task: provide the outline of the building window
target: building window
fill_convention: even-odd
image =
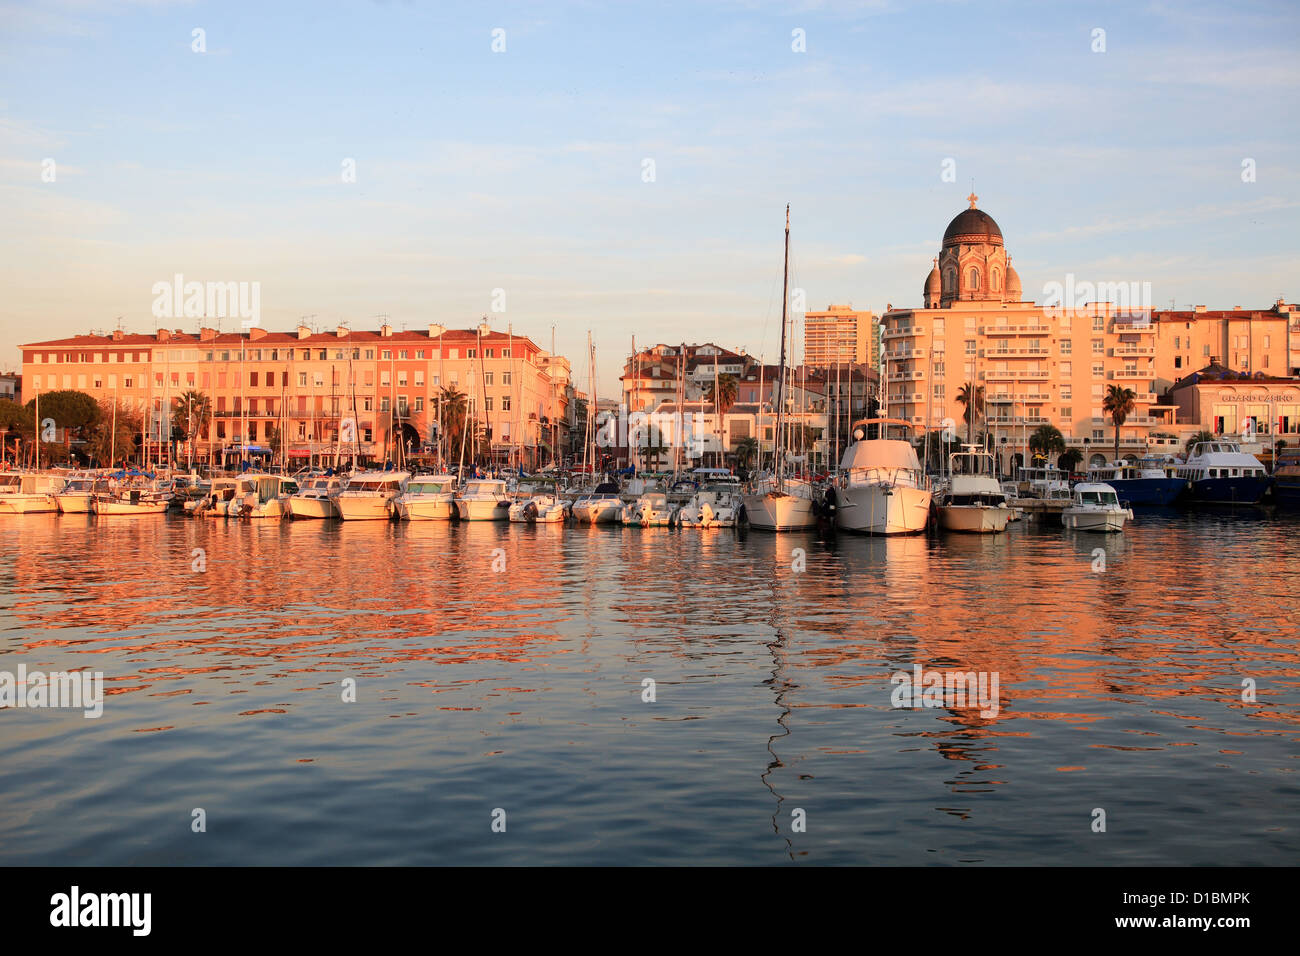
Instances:
[[[1072,397],[1072,385],[1068,384],[1063,384],[1060,388],[1060,399],[1065,400],[1070,400]]]
[[[1092,327],[1093,331],[1105,331],[1105,317],[1101,315],[1094,315],[1092,321]]]
[[[506,348],[502,350],[502,358],[512,358],[511,348]]]
[[[1207,344],[1203,346],[1203,357],[1210,357],[1210,345]]]
[[[1182,367],[1182,355],[1174,356],[1174,367],[1177,369]]]
[[[490,371],[484,372],[484,377],[485,385],[490,386],[494,385],[494,373]]]
[[[508,396],[503,396],[501,406],[502,411],[511,411],[511,398]]]
[[[1060,418],[1064,421],[1072,421],[1072,407],[1064,406],[1060,408]]]
[[[403,360],[407,360],[409,355],[409,350],[399,350],[399,359]]]
[[[486,396],[484,399],[484,409],[487,413],[493,411],[493,400],[491,396]]]
[[[307,383],[307,373],[301,371],[298,376],[298,383],[299,387],[306,387]]]
[[[390,399],[387,395],[380,398],[380,412],[389,412],[391,409]]]
[[[484,357],[489,359],[495,357],[493,348],[489,348],[484,350]]]
[[[1097,355],[1104,355],[1104,339],[1098,338],[1091,339],[1092,354]]]
[[[1060,363],[1060,372],[1062,376],[1068,376],[1072,375],[1072,362],[1063,362]]]
[[[417,370],[414,374],[414,382],[415,386],[419,387],[424,385],[424,372],[421,370]]]
[[[972,290],[979,290],[979,273],[977,269],[972,268],[969,273],[969,288]]]
[[[965,342],[965,354],[972,356],[976,354],[976,340],[968,339]]]
[[[1072,340],[1067,338],[1060,340],[1060,351],[1061,355],[1072,355]]]
[[[1104,363],[1098,362],[1094,362],[1092,365],[1092,373],[1094,377],[1100,377],[1104,376]]]
[[[945,386],[942,384],[934,384],[932,388],[932,396],[934,400],[941,401],[945,401]]]
[[[407,384],[407,372],[404,370],[398,372],[398,385],[401,387],[405,387]]]
[[[415,401],[414,407],[416,412],[420,412],[424,410],[424,396],[416,396]]]
[[[380,383],[381,387],[387,387],[391,385],[390,372],[386,370],[380,372]]]
[[[996,268],[994,268],[991,273],[991,291],[999,291],[1001,287],[1001,276],[1000,271]]]
[[[373,399],[370,397],[364,397],[362,404],[362,411],[369,412],[373,411]]]
[[[476,356],[476,349],[466,349],[466,359],[474,359]]]
[[[507,386],[511,384],[511,372],[507,371],[502,373],[502,384]]]

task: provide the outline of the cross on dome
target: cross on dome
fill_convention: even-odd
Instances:
[[[979,197],[972,191],[972,193],[966,197],[970,203],[970,207],[968,208],[975,209],[976,207],[976,202]]]

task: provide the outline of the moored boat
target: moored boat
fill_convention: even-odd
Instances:
[[[876,535],[916,534],[926,531],[933,497],[911,441],[888,437],[889,428],[912,429],[911,423],[896,419],[877,418],[862,420],[854,424],[851,435],[853,439],[843,454],[839,478],[834,486],[836,523],[839,530]],[[877,437],[870,437],[874,428]]]
[[[1186,491],[1188,483],[1186,479],[1168,474],[1162,460],[1158,458],[1143,458],[1137,462],[1117,461],[1087,469],[1088,482],[1108,484],[1115,490],[1121,500],[1132,506],[1170,506]]]
[[[386,520],[392,518],[392,501],[401,493],[410,477],[408,472],[373,470],[358,473],[350,479],[347,487],[334,500],[341,520]]]
[[[20,514],[54,512],[58,511],[57,493],[67,484],[64,476],[37,472],[7,472],[0,475],[0,514]]]
[[[1175,469],[1176,475],[1190,483],[1187,493],[1188,500],[1195,504],[1255,505],[1259,503],[1269,486],[1271,479],[1261,462],[1254,456],[1243,452],[1237,442],[1221,439],[1193,443],[1184,463]]]
[[[1099,532],[1122,532],[1125,523],[1133,517],[1132,511],[1121,503],[1115,489],[1108,484],[1095,482],[1081,482],[1074,487],[1071,504],[1061,512],[1062,525],[1068,530]]]
[[[399,520],[450,520],[456,514],[455,497],[455,477],[449,474],[425,475],[417,474],[410,479],[402,493],[393,499],[393,509]]]
[[[940,524],[945,531],[986,534],[1003,532],[1012,516],[1012,509],[1002,488],[994,474],[996,458],[990,453],[979,450],[977,446],[966,446],[964,450],[950,455],[949,462],[950,484],[937,502]]]
[[[457,515],[461,521],[480,520],[509,520],[509,507],[513,501],[508,493],[506,482],[500,479],[474,479],[466,482],[464,488],[456,494],[454,499]]]
[[[299,479],[300,490],[289,498],[287,505],[290,516],[296,519],[322,519],[337,518],[339,514],[336,502],[337,497],[347,486],[347,480],[337,475],[314,475]]]

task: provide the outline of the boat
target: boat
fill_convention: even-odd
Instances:
[[[1024,512],[1018,505],[1018,498],[1019,492],[1017,483],[1014,481],[1001,481],[1000,487],[1006,500],[1011,513],[1008,520],[1012,522],[1022,520],[1024,516]]]
[[[621,520],[623,503],[619,493],[619,486],[613,482],[604,482],[599,484],[591,491],[577,498],[571,506],[571,512],[576,522],[586,524],[613,523]]]
[[[740,497],[734,485],[723,483],[712,483],[699,490],[676,514],[672,522],[684,528],[694,527],[700,528],[735,527],[740,501]]]
[[[124,477],[120,473],[110,477],[109,490],[95,494],[92,500],[92,512],[99,517],[119,516],[141,516],[165,513],[170,507],[174,496],[169,486],[146,475],[136,474]]]
[[[1284,448],[1277,454],[1273,477],[1273,498],[1278,507],[1291,508],[1300,507],[1300,448]]]
[[[664,527],[670,525],[679,509],[669,501],[666,493],[659,491],[650,491],[641,495],[634,501],[624,505],[621,517],[622,524],[646,527]]]
[[[194,503],[192,508],[187,507],[195,517],[226,517],[231,503],[241,492],[241,480],[235,477],[224,476],[212,479],[208,494]],[[243,488],[245,494],[252,488]]]
[[[562,523],[567,516],[565,504],[552,492],[517,500],[509,508],[508,515],[510,522],[521,523]]]
[[[1122,504],[1115,489],[1109,484],[1097,482],[1080,482],[1075,486],[1071,503],[1061,513],[1062,524],[1068,530],[1096,532],[1122,532],[1125,523],[1133,518],[1133,512]]]
[[[1069,475],[1054,465],[1043,464],[1041,465],[1023,466],[1018,469],[1018,497],[1052,501],[1071,501]]]
[[[67,514],[87,514],[93,512],[93,499],[96,493],[106,493],[108,489],[108,478],[100,471],[70,472],[63,488],[55,495],[59,512]]]
[[[448,474],[417,474],[410,479],[402,493],[393,499],[393,510],[399,520],[449,520],[456,515],[455,496],[455,476]]]
[[[392,502],[403,490],[410,477],[410,473],[399,471],[368,470],[352,475],[346,488],[339,493],[334,501],[341,520],[386,520],[392,517]]]
[[[926,530],[930,514],[932,494],[912,443],[905,439],[888,437],[890,429],[913,429],[911,423],[897,419],[875,418],[857,421],[850,432],[852,440],[841,457],[840,474],[833,487],[837,528],[845,531],[877,535],[918,534]]]
[[[1162,459],[1148,456],[1135,463],[1127,461],[1115,461],[1104,465],[1090,467],[1087,472],[1087,481],[1095,483],[1105,483],[1114,488],[1121,500],[1132,506],[1170,506],[1187,490],[1188,479],[1169,475]]]
[[[347,486],[347,479],[336,475],[304,475],[299,478],[299,491],[288,499],[287,505],[290,516],[296,519],[324,519],[335,518],[339,516],[336,499]]]
[[[15,472],[0,473],[0,514],[18,514],[58,512],[57,495],[66,484],[65,476],[36,472]]]
[[[995,458],[991,453],[979,450],[979,446],[965,445],[964,450],[949,455],[950,483],[937,501],[940,525],[946,531],[986,534],[1003,532],[1011,519],[1013,510],[1001,485],[995,476]]]
[[[1175,474],[1189,482],[1187,497],[1190,502],[1200,504],[1254,505],[1260,502],[1269,486],[1271,479],[1261,462],[1254,456],[1243,452],[1237,442],[1221,439],[1193,443],[1184,463],[1175,469]]]
[[[466,482],[462,490],[455,495],[454,501],[458,517],[461,521],[478,520],[508,520],[510,506],[512,502],[505,481],[500,479],[477,479]]]
[[[297,482],[289,476],[257,473],[245,473],[237,477],[239,484],[236,496],[227,504],[226,517],[282,519],[289,512],[288,502],[300,490]]]

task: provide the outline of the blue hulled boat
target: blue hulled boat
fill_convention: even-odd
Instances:
[[[1175,469],[1176,474],[1190,482],[1188,497],[1192,503],[1211,504],[1253,505],[1260,503],[1272,480],[1261,462],[1254,456],[1242,452],[1238,443],[1224,439],[1194,443],[1185,462]]]
[[[1088,482],[1109,484],[1116,492],[1120,500],[1132,506],[1169,506],[1188,489],[1188,479],[1174,474],[1161,458],[1144,458],[1135,464],[1126,460],[1088,468]]]

